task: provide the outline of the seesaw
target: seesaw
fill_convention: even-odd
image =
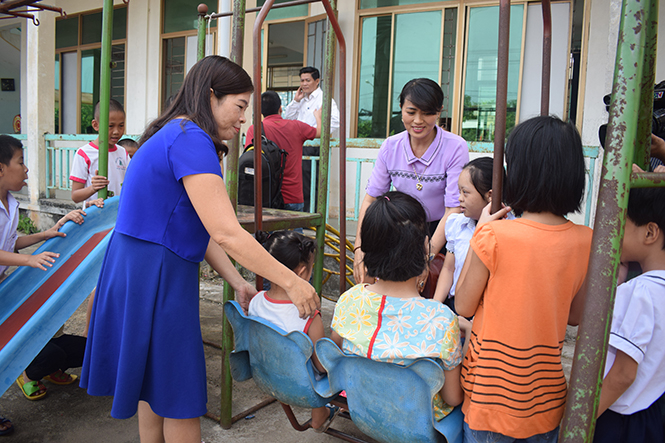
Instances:
[[[407,366],[375,361],[363,357],[346,355],[330,340],[325,337],[316,343],[317,356],[328,372],[327,377],[317,381],[314,376],[311,358],[315,346],[307,335],[298,331],[287,333],[264,319],[245,315],[237,302],[229,301],[224,305],[225,313],[234,331],[235,349],[229,356],[232,376],[237,382],[252,378],[260,388],[280,401],[295,430],[303,431],[309,428],[309,422],[302,425],[297,422],[289,405],[309,408],[320,407],[330,402],[337,404],[339,393],[344,390],[346,394],[345,404],[355,425],[365,434],[381,442],[392,443],[443,442],[462,443],[463,415],[459,407],[439,422],[434,419],[432,399],[443,385],[444,373],[434,360],[422,358]],[[362,440],[331,428],[326,433],[348,441],[358,442]]]
[[[91,207],[86,209],[87,215],[82,226],[68,221],[59,231],[66,233],[66,237],[56,237],[47,241],[36,250],[35,255],[45,251],[56,252],[60,254],[53,267],[45,271],[29,267],[19,267],[0,284],[0,304],[3,308],[0,313],[0,394],[1,396],[92,291],[96,285],[107,244],[116,221],[119,196],[105,201],[104,208]]]

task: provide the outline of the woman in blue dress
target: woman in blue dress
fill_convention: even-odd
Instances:
[[[250,77],[241,67],[223,57],[209,56],[197,63],[190,71],[172,105],[147,128],[125,177],[115,229],[110,240],[98,282],[80,384],[90,395],[114,395],[112,417],[128,418],[139,412],[139,431],[142,442],[200,442],[200,416],[205,414],[207,400],[205,362],[199,319],[198,264],[205,258],[236,291],[238,301],[246,306],[256,291],[238,273],[225,253],[230,255],[245,267],[284,287],[304,318],[313,314],[319,302],[313,287],[274,259],[239,225],[224,186],[219,159],[227,150],[221,141],[233,138],[240,130],[253,88]]]

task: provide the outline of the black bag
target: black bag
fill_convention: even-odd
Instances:
[[[283,197],[281,191],[286,160],[287,152],[277,146],[277,144],[267,138],[262,126],[261,148],[262,150],[262,207],[280,209],[284,207]],[[252,140],[252,144],[247,147],[241,156],[239,160],[238,195],[238,203],[244,205],[254,206],[254,140]]]

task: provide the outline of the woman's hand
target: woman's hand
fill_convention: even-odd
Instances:
[[[247,314],[250,301],[256,295],[257,291],[255,287],[249,283],[243,280],[243,282],[239,287],[234,287],[235,294],[235,298],[242,308],[245,314]]]
[[[307,318],[312,317],[320,306],[320,300],[315,290],[308,282],[293,274],[294,277],[292,283],[288,288],[284,288],[290,300],[295,304],[298,309],[300,317],[304,319]]]
[[[354,263],[353,274],[356,284],[359,284],[363,282],[365,275],[364,254],[359,247],[354,251]]]

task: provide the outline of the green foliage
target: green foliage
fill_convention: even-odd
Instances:
[[[28,217],[22,214],[19,215],[18,231],[28,235],[40,232],[38,228],[34,224],[32,220]]]

